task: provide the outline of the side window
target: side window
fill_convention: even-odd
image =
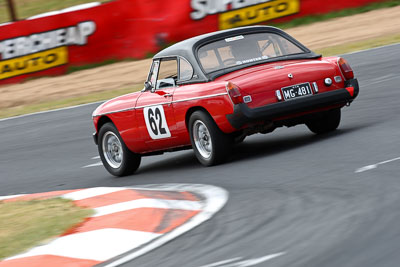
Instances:
[[[177,84],[176,83],[178,75],[178,67],[177,60],[175,59],[163,59],[160,63],[158,78],[156,84],[156,89],[159,89],[173,87]]]
[[[179,79],[182,81],[186,81],[191,79],[193,75],[193,69],[190,63],[186,60],[182,58],[180,58],[179,61]]]

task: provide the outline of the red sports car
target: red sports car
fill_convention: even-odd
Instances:
[[[323,57],[311,51],[280,29],[264,26],[254,26],[216,32],[195,37],[170,46],[154,56],[152,65],[143,90],[115,98],[99,106],[92,114],[96,131],[94,137],[102,161],[106,169],[115,176],[122,176],[134,173],[140,165],[140,157],[191,148],[202,165],[209,166],[223,162],[229,155],[232,145],[243,140],[246,136],[257,133],[269,133],[278,127],[306,124],[313,133],[320,134],[335,130],[339,126],[341,115],[341,108],[350,103],[357,97],[359,90],[358,81],[354,77],[353,71],[345,59],[338,57]]]

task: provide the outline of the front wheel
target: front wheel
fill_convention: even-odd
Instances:
[[[99,132],[99,136],[98,149],[100,157],[104,166],[108,172],[115,176],[124,176],[132,174],[137,170],[140,164],[141,160],[141,156],[132,152],[128,149],[120,136],[118,131],[115,126],[111,123],[105,123],[101,128]]]
[[[221,163],[227,159],[230,154],[232,147],[233,142],[232,137],[228,135],[223,133],[218,127],[212,118],[206,113],[202,111],[195,111],[191,116],[189,122],[189,129],[192,146],[196,156],[200,163],[206,166],[210,166],[215,165]]]
[[[321,113],[319,117],[313,119],[307,122],[306,123],[307,127],[314,133],[319,134],[321,134],[333,131],[337,129],[340,123],[341,117],[341,110],[342,109],[338,108]]]

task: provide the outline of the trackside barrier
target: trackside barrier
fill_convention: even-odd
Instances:
[[[154,53],[167,44],[201,34],[218,30],[261,23],[265,24],[269,21],[286,21],[298,17],[316,14],[321,14],[342,9],[360,6],[373,2],[378,2],[382,0],[272,0],[249,0],[245,1],[231,0],[177,0],[171,1],[159,0],[145,1],[123,0],[116,0],[101,4],[91,4],[78,8],[71,8],[64,10],[35,16],[26,20],[0,25],[0,84],[20,82],[28,78],[38,76],[49,76],[65,74],[69,66],[76,66],[101,62],[112,59],[120,60],[129,58],[138,59],[146,57],[150,53]]]

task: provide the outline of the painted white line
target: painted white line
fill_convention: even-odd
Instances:
[[[124,211],[141,208],[151,208],[170,209],[189,210],[193,210],[193,211],[202,209],[202,204],[196,201],[176,200],[152,199],[140,199],[124,202],[96,208],[93,210],[97,213],[92,217],[97,217],[111,214]]]
[[[45,111],[38,112],[26,114],[23,115],[6,118],[0,119],[0,122],[9,120],[22,118],[30,116],[35,115],[50,113],[54,112],[61,111],[78,108],[96,104],[100,105],[101,104],[105,102],[106,101],[97,101],[99,102],[95,102],[68,107],[56,109]],[[344,54],[341,55],[349,55],[366,52],[389,47],[395,46],[400,44],[396,43],[395,44],[391,44],[373,48],[369,49],[356,51]]]
[[[56,109],[46,111],[42,111],[33,113],[26,114],[12,117],[0,119],[0,122],[9,120],[23,118],[35,115],[37,115],[49,113],[60,111],[63,111],[78,108],[96,104],[101,105],[99,104],[106,102],[104,101],[97,101],[99,102],[95,102],[84,104],[67,107]]]
[[[395,161],[400,160],[400,157],[396,157],[398,158],[394,158],[389,160],[383,161],[377,164],[380,165],[388,163]]]
[[[115,261],[104,265],[104,267],[112,267],[121,265],[157,248],[194,228],[212,218],[217,212],[221,210],[228,200],[229,194],[227,191],[221,188],[209,185],[193,184],[194,185],[186,184],[165,184],[163,185],[149,185],[141,187],[133,188],[142,190],[145,188],[156,190],[175,191],[189,191],[204,197],[204,206],[201,212],[186,223],[181,226],[176,228],[170,232],[163,235],[156,239],[152,242]]]
[[[124,253],[132,249],[132,247],[138,247],[160,236],[160,234],[129,230],[108,228],[110,229],[104,229],[64,236],[57,239],[45,245],[36,247],[27,252],[7,259],[8,260],[41,255],[51,255],[97,261],[105,261],[116,256]]]
[[[94,197],[101,195],[112,193],[125,190],[128,188],[120,187],[95,187],[97,188],[93,188],[85,189],[74,192],[69,193],[62,195],[63,198],[70,199],[75,201],[89,198]]]
[[[283,255],[287,253],[286,252],[283,252],[279,253],[273,254],[258,258],[251,259],[239,261],[237,261],[242,259],[242,257],[235,258],[210,264],[201,266],[202,267],[247,267],[257,265],[264,262],[271,260],[275,258]]]
[[[360,53],[372,51],[376,50],[390,47],[400,45],[399,43],[393,43],[395,44],[391,44],[377,47],[373,48],[367,49],[351,52],[344,54],[341,55],[350,55]]]
[[[373,165],[368,165],[360,168],[355,171],[355,173],[359,173],[374,169],[375,169],[379,166],[375,164]]]
[[[202,267],[214,267],[223,265],[229,263],[236,261],[238,261],[242,259],[242,257],[237,257],[235,258],[230,259],[226,260],[225,260],[210,264],[201,266]]]
[[[79,200],[98,196],[109,193],[121,191],[126,189],[156,191],[179,192],[190,192],[200,197],[201,201],[171,200],[166,200],[156,199],[147,203],[142,201],[141,205],[145,204],[152,207],[156,205],[165,208],[172,209],[176,208],[189,210],[197,210],[200,212],[180,226],[169,232],[164,234],[160,234],[154,233],[112,228],[96,230],[82,233],[76,233],[60,237],[47,244],[31,249],[24,253],[5,260],[8,260],[40,255],[51,255],[81,259],[90,259],[98,261],[103,261],[104,266],[117,266],[136,258],[159,247],[183,234],[213,217],[226,203],[228,199],[228,192],[221,188],[209,185],[167,184],[162,185],[146,185],[139,187],[112,188],[104,187],[85,189],[74,192],[61,195],[62,197],[74,200]],[[109,205],[98,209],[99,214],[107,214],[135,206],[140,202],[133,203],[129,202],[121,205]],[[117,260],[111,260],[122,254],[126,255]],[[3,198],[10,198],[16,196],[7,196]]]
[[[369,165],[359,168],[355,170],[355,173],[359,173],[374,169],[378,168],[379,165],[381,165],[389,163],[400,160],[400,157],[396,157],[398,158],[395,158],[384,161],[374,164]]]
[[[103,166],[103,164],[101,161],[93,164],[92,164],[81,167],[82,168],[88,168],[92,167]]]
[[[97,156],[90,158],[94,160],[95,159],[100,159],[100,156]]]
[[[370,86],[376,84],[382,84],[382,82],[387,81],[394,79],[398,79],[398,75],[397,73],[393,73],[391,74],[390,74],[379,77],[368,79],[363,79],[363,81],[364,83],[369,85]]]
[[[26,195],[27,194],[18,194],[20,195],[16,195],[4,196],[0,196],[0,201],[8,199],[10,199]]]
[[[68,110],[83,107],[97,104],[99,105],[105,102],[106,101],[97,101],[99,102],[94,102],[78,105],[67,107],[50,110],[42,111],[16,116],[11,117],[7,118],[0,119],[0,122],[13,119],[17,119],[35,115],[37,115],[51,113],[55,112]]]

